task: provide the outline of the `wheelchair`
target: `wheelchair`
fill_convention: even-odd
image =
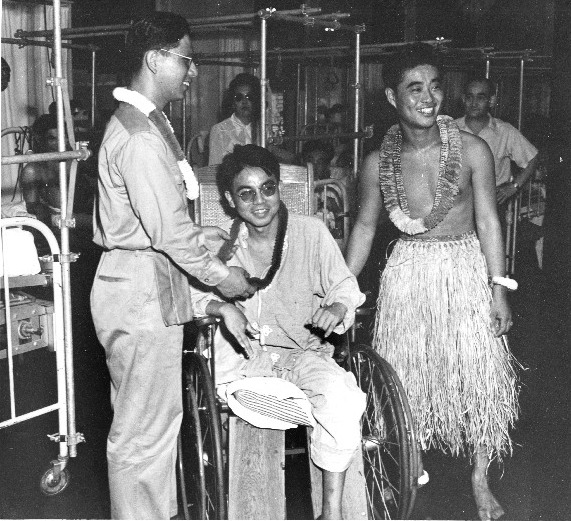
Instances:
[[[407,519],[412,513],[418,484],[418,447],[409,406],[401,382],[392,367],[369,346],[354,343],[355,334],[353,329],[352,341],[348,341],[342,366],[353,373],[360,388],[366,395],[366,408],[361,421],[362,470],[366,487],[367,519]],[[182,426],[178,441],[178,454],[177,467],[182,513],[185,519],[228,519],[228,450],[225,443],[221,416],[229,414],[229,407],[217,397],[213,376],[215,372],[213,350],[217,319],[210,316],[195,320],[196,334],[194,345],[183,350],[183,396],[184,410]]]

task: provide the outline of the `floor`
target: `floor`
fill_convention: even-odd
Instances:
[[[512,350],[525,368],[521,373],[521,416],[512,434],[515,445],[512,457],[490,467],[490,477],[493,489],[506,511],[505,520],[571,520],[571,490],[568,470],[571,463],[569,359],[568,310],[564,293],[543,277],[539,269],[531,268],[519,272],[520,290],[511,296],[516,317],[514,329],[510,337]],[[105,519],[109,517],[109,499],[106,475],[105,442],[111,415],[108,399],[108,379],[103,353],[96,341],[89,313],[88,296],[97,255],[82,256],[72,268],[73,310],[77,425],[88,441],[78,446],[78,455],[68,463],[72,478],[68,488],[58,495],[50,497],[42,495],[39,488],[40,477],[57,454],[57,446],[45,436],[58,431],[56,414],[49,414],[0,431],[0,519]],[[430,483],[419,491],[413,515],[414,519],[475,519],[477,513],[470,491],[470,466],[467,460],[432,451],[425,454],[424,464],[430,475]],[[36,351],[27,354],[15,364],[18,389],[21,393],[21,410],[34,410],[54,396],[53,354]],[[286,469],[288,519],[311,519],[306,462],[300,455],[288,457]],[[5,381],[6,362],[0,365],[0,382]],[[0,387],[0,397],[6,397],[5,385]]]

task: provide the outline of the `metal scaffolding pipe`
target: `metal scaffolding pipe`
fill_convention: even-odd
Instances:
[[[354,126],[354,132],[358,133],[360,129],[360,123],[359,119],[360,113],[360,105],[359,107],[360,99],[360,34],[365,30],[365,26],[355,27],[355,83],[354,87],[355,91],[355,103]],[[353,174],[356,179],[359,165],[359,137],[354,137],[354,147]]]
[[[125,30],[119,30],[115,31],[111,31],[89,32],[80,34],[63,36],[62,39],[77,39],[101,37],[103,36],[124,35],[127,31]]]
[[[258,17],[262,17],[262,13],[265,15],[266,10],[261,10],[257,12],[249,14],[241,14],[222,16],[214,17],[198,18],[193,20],[189,20],[189,24],[192,26],[197,25],[202,25],[206,23],[218,23],[223,24],[230,21],[245,20],[254,20]],[[304,9],[284,10],[278,12],[288,15],[297,15],[305,13],[312,14],[317,14],[321,13],[321,8],[308,8]]]
[[[91,151],[87,149],[79,149],[81,150],[31,154],[27,154],[12,156],[2,156],[1,161],[1,165],[6,165],[54,161],[65,161],[74,159],[81,160],[86,160],[92,155]],[[13,132],[5,132],[12,129],[7,129],[1,134],[5,136],[4,132],[9,133],[15,133]]]
[[[302,105],[300,100],[301,86],[301,64],[299,62],[296,69],[296,110],[295,127],[296,129],[300,128],[300,109]],[[300,153],[299,143],[296,143],[296,154]]]
[[[72,324],[70,262],[62,262],[61,268],[62,272],[62,280],[64,320],[64,344],[66,376],[67,406],[67,429],[69,456],[73,457],[77,456],[75,414],[75,397],[74,378]],[[58,127],[58,152],[65,152],[66,147],[62,84],[63,78],[61,28],[61,0],[53,0],[53,11],[55,74],[56,103]],[[60,209],[62,218],[61,229],[61,251],[64,259],[69,259],[69,229],[66,217],[68,204],[67,196],[68,192],[66,164],[62,161],[59,166]]]
[[[68,36],[86,33],[100,32],[119,31],[119,30],[126,31],[130,28],[130,24],[119,24],[117,25],[109,25],[85,27],[73,28],[65,28],[61,29],[61,38]],[[21,30],[17,30],[15,34],[16,37],[52,37],[54,34],[54,30],[25,31]]]
[[[295,141],[299,142],[323,140],[332,140],[340,138],[358,139],[361,138],[371,138],[373,135],[373,126],[368,126],[365,131],[350,132],[344,133],[334,133],[324,134],[304,135],[302,134],[289,136],[285,135],[270,139],[272,143],[277,144],[288,141]]]
[[[95,125],[96,98],[95,92],[96,78],[96,52],[93,52],[92,55],[91,66],[92,64],[91,79],[91,122],[91,126],[94,127]]]
[[[197,18],[187,20],[191,27],[206,25],[220,25],[242,21],[253,21],[260,15],[260,11],[255,13],[241,14],[215,17]],[[111,32],[125,32],[129,30],[131,24],[118,24],[114,25],[104,25],[100,26],[68,28],[61,29],[60,38],[73,37],[86,33],[101,33],[101,35]],[[54,34],[54,30],[28,31],[18,30],[15,34],[16,38],[29,37],[50,37]],[[308,8],[303,10],[301,9],[278,11],[286,15],[306,14],[317,14],[321,13],[321,8]]]
[[[1,37],[1,43],[10,44],[16,44],[21,47],[32,46],[37,46],[42,47],[53,48],[53,42],[49,41],[43,41],[31,40],[24,38],[7,38]],[[99,50],[99,47],[90,44],[88,45],[83,45],[66,43],[62,43],[62,48],[70,49],[85,50],[94,51]]]
[[[333,30],[354,30],[353,26],[344,25],[340,23],[335,20],[331,21],[323,20],[319,18],[305,16],[301,17],[290,15],[283,14],[282,12],[276,12],[271,14],[275,19],[280,20],[296,23],[308,26],[320,26],[332,29]]]
[[[522,121],[523,99],[524,75],[525,60],[522,58],[520,61],[519,89],[518,113],[518,129],[521,133],[522,127]]]
[[[328,56],[337,51],[352,52],[353,50],[351,46],[347,45],[343,46],[316,47],[302,48],[280,49],[273,49],[267,50],[267,56],[288,58],[288,55],[300,55],[294,56],[290,59],[308,58],[311,53],[318,53],[325,54]],[[397,43],[377,44],[361,45],[361,55],[374,55],[386,49],[398,48],[409,44],[398,42]],[[197,59],[204,58],[237,58],[246,57],[252,54],[252,51],[233,51],[235,52],[197,54]],[[428,44],[438,44],[451,42],[451,40],[440,41],[432,40],[422,41]],[[355,26],[351,29],[355,30]]]
[[[261,19],[260,57],[260,62],[261,102],[260,113],[261,117],[260,126],[260,143],[262,147],[266,147],[266,101],[267,89],[266,66],[266,49],[267,27],[267,15],[262,11],[260,15]]]
[[[251,27],[253,22],[247,21],[235,21],[233,22],[227,22],[222,25],[222,24],[211,23],[211,24],[196,25],[190,24],[193,32],[200,30],[211,30],[215,29],[220,30],[237,27]]]
[[[246,68],[250,68],[259,66],[259,61],[228,61],[208,60],[196,59],[195,61],[197,65],[202,66],[216,65],[221,66],[242,67]]]
[[[513,226],[510,253],[510,261],[509,273],[512,274],[515,272],[515,264],[517,237],[518,225],[518,221],[521,205],[521,191],[510,203],[513,207]],[[525,60],[522,56],[520,60],[519,91],[518,110],[518,129],[521,133],[522,127],[523,94],[524,80],[524,74]]]
[[[337,12],[339,13],[318,14],[320,15],[315,16],[315,18],[325,20],[329,19],[330,20],[335,20],[349,18],[351,15],[348,13],[343,13]]]

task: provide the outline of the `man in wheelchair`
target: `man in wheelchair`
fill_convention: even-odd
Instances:
[[[242,267],[252,276],[249,280],[258,290],[248,299],[233,303],[225,301],[212,293],[194,292],[193,301],[195,312],[222,317],[224,323],[215,340],[216,384],[224,384],[248,377],[271,377],[286,380],[303,390],[309,401],[316,425],[310,437],[310,454],[313,461],[323,471],[323,519],[342,519],[341,504],[345,473],[360,445],[360,419],[365,407],[365,395],[358,387],[352,374],[339,367],[332,358],[333,347],[326,339],[333,333],[343,333],[353,324],[356,308],[365,301],[354,276],[349,272],[338,246],[323,223],[317,218],[289,213],[280,198],[280,165],[269,151],[255,145],[238,146],[225,157],[218,174],[218,182],[221,193],[238,217],[227,228],[231,237],[218,255],[227,258],[228,265]]]

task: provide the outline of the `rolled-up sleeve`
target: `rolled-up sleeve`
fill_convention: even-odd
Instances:
[[[190,275],[210,286],[217,285],[228,276],[228,268],[213,254],[205,247],[205,236],[200,227],[194,224],[190,218],[185,198],[184,182],[176,161],[170,162],[166,159],[171,157],[165,150],[166,145],[154,134],[147,132],[139,132],[132,135],[118,153],[115,159],[116,174],[122,177],[132,209],[150,240],[152,248],[166,254],[173,262]]]

